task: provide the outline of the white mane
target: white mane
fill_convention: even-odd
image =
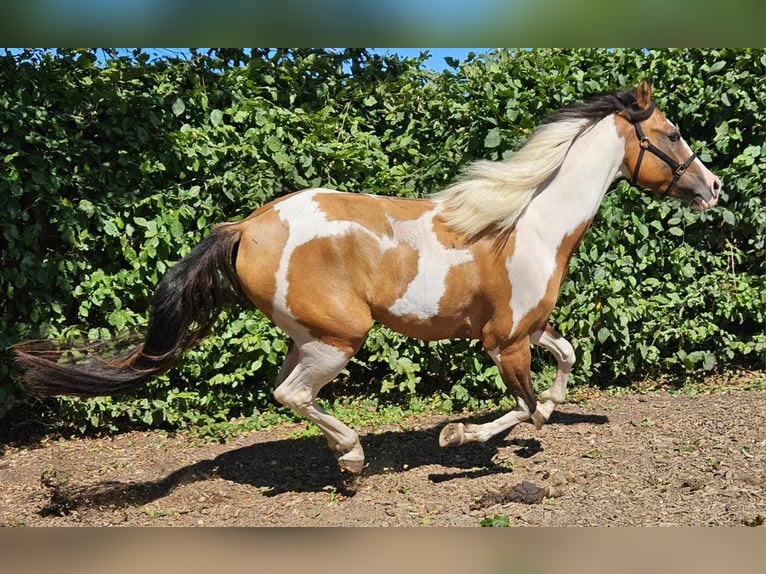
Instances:
[[[537,188],[551,176],[562,164],[573,142],[593,120],[584,118],[568,118],[553,123],[545,124],[537,128],[524,146],[502,161],[479,160],[468,165],[461,180],[431,197],[444,202],[443,217],[448,226],[459,232],[471,236],[478,234],[494,223],[501,232],[512,228],[520,214],[532,198]]]

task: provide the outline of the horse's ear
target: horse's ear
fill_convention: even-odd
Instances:
[[[646,80],[642,80],[639,84],[636,90],[636,103],[640,109],[647,109],[651,104],[652,84]]]

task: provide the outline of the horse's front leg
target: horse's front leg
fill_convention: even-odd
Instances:
[[[546,419],[545,412],[540,412],[531,382],[531,354],[529,337],[524,337],[501,349],[488,352],[496,364],[505,383],[517,402],[517,407],[505,415],[489,423],[479,424],[448,423],[442,430],[439,438],[440,446],[456,446],[469,442],[484,442],[521,422],[531,420],[538,428]]]
[[[576,356],[572,345],[554,330],[549,323],[545,329],[533,333],[530,339],[532,343],[546,348],[553,354],[557,361],[557,373],[554,381],[550,388],[540,394],[539,399],[545,403],[539,407],[543,411],[547,420],[556,406],[564,401],[566,396],[568,377],[575,362]]]

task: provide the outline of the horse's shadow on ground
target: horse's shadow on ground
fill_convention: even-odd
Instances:
[[[268,497],[287,492],[317,492],[329,489],[343,490],[345,484],[334,458],[322,436],[284,439],[254,444],[226,451],[212,459],[202,460],[178,469],[161,479],[141,482],[106,482],[87,486],[61,485],[55,480],[43,481],[50,491],[50,501],[41,511],[42,515],[63,514],[84,506],[106,506],[119,507],[138,506],[164,497],[180,485],[220,478],[238,483],[251,485]],[[541,443],[535,438],[506,440],[505,433],[483,444],[471,443],[455,448],[441,448],[438,444],[438,436],[443,424],[425,429],[385,431],[360,437],[368,459],[361,478],[392,472],[401,472],[424,465],[437,465],[445,468],[444,472],[429,474],[429,480],[435,482],[513,472],[509,465],[499,465],[492,460],[500,446],[517,445],[516,457],[528,458],[543,450]],[[608,423],[608,416],[554,412],[548,425],[603,424]],[[495,412],[454,421],[481,423],[497,418],[501,413]],[[525,425],[516,428],[534,428]]]

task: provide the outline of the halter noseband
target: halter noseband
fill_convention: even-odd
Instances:
[[[645,152],[648,151],[663,161],[670,167],[673,172],[673,177],[663,193],[669,193],[686,171],[696,157],[696,153],[692,152],[691,156],[683,162],[679,162],[673,159],[653,144],[645,135],[640,125],[641,122],[646,120],[655,111],[653,102],[648,108],[635,116],[630,113],[630,121],[633,123],[639,143],[640,149],[630,182],[634,186],[636,185],[639,172]]]

